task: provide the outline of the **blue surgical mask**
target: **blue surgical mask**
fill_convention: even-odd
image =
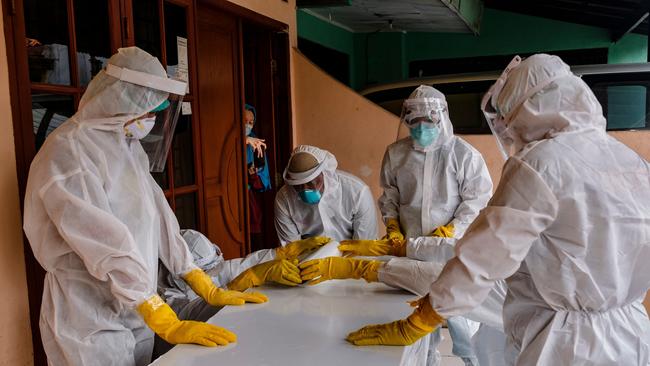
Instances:
[[[251,134],[252,130],[252,125],[248,125],[248,123],[245,127],[246,136],[249,136]]]
[[[437,139],[439,135],[439,127],[432,127],[426,126],[423,124],[421,124],[416,127],[410,129],[410,135],[414,141],[418,143],[421,147],[426,147],[433,143]]]
[[[302,201],[308,204],[318,204],[321,199],[321,192],[318,190],[306,189],[299,192],[299,195]]]

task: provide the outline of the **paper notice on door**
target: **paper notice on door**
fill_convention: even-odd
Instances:
[[[191,103],[189,102],[182,102],[181,109],[182,116],[183,115],[190,115],[192,114]]]
[[[188,74],[189,72],[187,46],[187,38],[177,36],[177,48],[178,62],[176,76],[179,79],[184,81],[188,83],[187,88],[188,93],[189,91],[189,78]]]

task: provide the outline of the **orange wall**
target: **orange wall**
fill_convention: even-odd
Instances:
[[[9,83],[6,50],[4,40],[2,10],[0,8],[0,132],[0,190],[0,201],[2,205],[0,212],[0,287],[4,291],[0,305],[0,365],[33,365],[33,358],[28,303],[25,265],[23,251],[22,228],[18,188],[12,120],[9,95]]]

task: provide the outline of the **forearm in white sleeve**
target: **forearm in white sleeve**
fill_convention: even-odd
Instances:
[[[553,222],[557,214],[558,201],[547,185],[529,165],[516,158],[511,158],[507,163],[498,189],[489,204],[479,215],[469,228],[464,237],[458,241],[456,248],[456,256],[449,261],[436,281],[432,284],[429,295],[432,306],[443,318],[467,313],[483,302],[493,288],[496,281],[505,279],[514,273],[525,258],[531,246],[540,238],[540,234]]]
[[[431,285],[438,277],[445,265],[433,262],[426,262],[405,258],[392,258],[381,266],[378,271],[378,280],[383,283],[392,287],[406,290],[418,296],[424,296],[429,292]],[[497,329],[503,329],[502,311],[507,289],[506,285],[504,281],[497,281],[487,297],[482,303],[471,311],[462,315],[471,320],[486,324]]]
[[[482,157],[477,152],[463,163],[463,170],[462,179],[459,180],[459,191],[462,201],[454,212],[454,218],[451,222],[454,226],[454,238],[461,238],[464,234],[467,228],[476,218],[481,210],[485,208],[492,194],[493,184],[486,165]]]
[[[193,257],[186,243],[181,234],[177,218],[168,203],[162,190],[158,186],[151,177],[151,184],[156,184],[153,188],[153,192],[158,210],[161,216],[160,238],[158,255],[164,266],[173,274],[178,277],[182,277],[189,272],[198,268],[193,261]]]
[[[384,222],[390,218],[399,218],[399,189],[398,189],[395,175],[392,170],[388,151],[386,151],[382,163],[382,167],[380,173],[380,185],[383,190],[383,192],[378,201],[379,206]]]
[[[435,280],[442,269],[443,265],[433,262],[427,262],[398,257],[392,258],[381,266],[378,271],[378,280],[383,283],[392,287],[404,289],[418,296],[423,296],[429,291],[431,284]]]
[[[448,238],[424,236],[423,237],[411,238],[407,239],[406,250],[406,256],[409,258],[424,261],[435,262],[443,265],[456,254],[454,252],[454,247],[457,240],[454,238]]]

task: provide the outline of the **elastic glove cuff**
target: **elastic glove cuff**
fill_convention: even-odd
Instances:
[[[391,254],[395,256],[401,257],[405,257],[406,255],[406,245],[407,241],[403,239],[402,240],[396,239],[389,239],[389,241],[392,246]]]
[[[230,282],[227,286],[229,290],[231,290],[243,292],[250,288],[258,286],[262,284],[263,280],[257,275],[255,268],[258,266],[255,266],[248,269],[243,272]],[[270,263],[263,263],[264,267]],[[257,268],[262,269],[262,266]]]
[[[275,259],[286,259],[288,258],[288,254],[286,249],[287,248],[282,246],[274,249],[275,255]]]
[[[197,268],[189,272],[182,277],[190,286],[195,293],[210,303],[210,299],[213,291],[218,293],[220,289],[214,285],[211,278],[202,270]]]
[[[399,220],[395,218],[389,218],[386,222],[386,229],[387,235],[386,233],[385,239],[396,240],[400,241],[404,240],[404,236],[402,232],[401,231]]]
[[[451,224],[441,226],[435,229],[431,234],[431,236],[435,237],[452,238],[454,237],[454,233],[455,229],[454,224],[450,223]]]
[[[413,326],[419,329],[423,332],[427,333],[431,332],[446,320],[434,310],[430,304],[428,295],[418,300],[411,302],[411,306],[417,306],[416,310],[407,318],[408,322]]]
[[[376,261],[372,260],[374,261],[365,261],[363,262],[368,262],[364,267],[361,273],[361,277],[365,280],[370,283],[373,282],[378,282],[378,271],[380,267],[383,263],[380,261]]]
[[[167,339],[167,333],[171,330],[172,326],[180,322],[177,316],[168,304],[165,303],[159,295],[153,295],[138,305],[136,310],[142,317],[145,323],[157,334],[163,339]]]

